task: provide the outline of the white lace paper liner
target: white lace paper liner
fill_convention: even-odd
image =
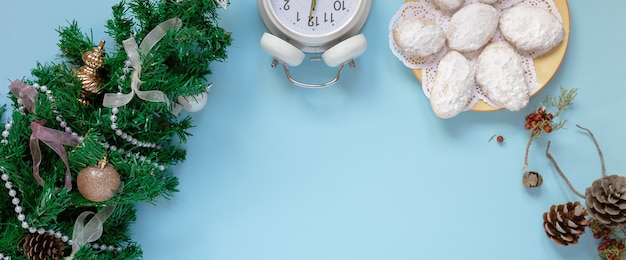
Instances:
[[[431,0],[417,0],[417,2],[407,2],[400,8],[392,18],[389,25],[389,45],[392,52],[405,66],[411,69],[422,69],[422,89],[426,97],[430,98],[430,88],[435,78],[437,66],[442,57],[449,51],[445,44],[441,51],[427,57],[417,57],[408,55],[401,51],[395,43],[393,35],[393,29],[404,19],[415,17],[422,17],[435,22],[445,31],[449,20],[454,13],[452,12],[439,9]],[[493,5],[499,13],[508,8],[517,5],[530,5],[540,7],[551,12],[562,22],[562,18],[555,5],[553,0],[500,0]],[[541,54],[539,54],[517,51],[523,63],[525,79],[531,93],[538,87],[533,59]],[[473,97],[465,110],[469,110],[481,99],[491,107],[499,108],[483,95],[478,85],[474,85]],[[474,67],[476,60],[482,49],[476,51],[463,53]],[[492,42],[507,42],[497,30],[491,41]],[[479,2],[478,0],[465,0],[463,6]]]

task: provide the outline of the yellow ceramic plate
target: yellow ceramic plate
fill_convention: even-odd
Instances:
[[[552,49],[548,52],[534,59],[534,64],[537,77],[537,83],[539,87],[535,89],[531,96],[539,92],[549,82],[560,66],[566,52],[569,40],[570,24],[570,18],[567,0],[553,0],[562,18],[562,22],[565,32],[565,38],[560,44]],[[499,110],[499,108],[495,108],[480,100],[475,105],[471,110],[476,111],[486,112]],[[413,71],[414,74],[421,83],[422,80],[422,72],[419,68]],[[404,2],[411,2],[418,1],[420,0],[407,0]]]

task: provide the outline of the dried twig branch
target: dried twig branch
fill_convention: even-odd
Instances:
[[[585,198],[583,194],[582,194],[576,190],[568,179],[562,171],[554,158],[549,152],[550,145],[550,141],[548,141],[546,149],[546,155],[550,160],[554,166],[557,171],[564,180],[572,192],[578,196],[584,199]]]
[[[581,129],[586,131],[591,137],[596,147],[601,161],[602,175],[604,177],[606,177],[606,172],[605,165],[604,161],[603,154],[595,137],[592,132],[588,129],[580,126],[580,125],[577,124],[576,126]]]
[[[532,136],[531,138],[529,138],[525,151],[524,163],[524,167],[523,167],[522,171],[525,171],[528,167],[528,162],[529,150],[533,140]]]

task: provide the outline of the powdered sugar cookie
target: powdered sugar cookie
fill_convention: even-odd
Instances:
[[[442,10],[451,11],[458,9],[463,4],[463,0],[432,0],[435,5],[439,6]]]
[[[446,38],[448,42],[448,48],[462,52],[467,52],[474,51],[479,49],[489,42],[495,33],[498,26],[498,19],[499,15],[497,10],[491,5],[479,3],[474,3],[463,7],[452,16],[446,28]]]
[[[552,13],[542,8],[534,6],[514,6],[503,11],[499,20],[500,24],[500,30],[505,39],[518,49],[527,52],[534,52],[536,56],[544,53],[556,46],[564,40],[564,30],[561,21]]]
[[[530,96],[530,91],[525,81],[523,65],[519,56],[511,46],[503,42],[496,42],[486,46],[479,55],[476,62],[476,80],[483,94],[496,106],[508,109],[512,111],[517,111],[522,109],[528,104]]]
[[[425,57],[439,52],[445,44],[445,38],[444,33],[440,26],[434,22],[428,20],[424,18],[417,17],[413,17],[402,20],[394,29],[393,32],[394,41],[401,50],[407,54],[420,57]]]
[[[473,90],[475,84],[474,73],[474,69],[468,60],[461,54],[455,51],[450,51],[442,58],[438,65],[436,76],[431,88],[430,97],[431,108],[436,115],[441,118],[447,119],[455,116],[462,112],[466,109],[472,98]]]

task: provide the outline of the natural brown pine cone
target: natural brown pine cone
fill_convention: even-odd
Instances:
[[[538,187],[542,185],[543,181],[543,179],[541,175],[537,172],[532,171],[528,171],[523,173],[523,185],[528,188]]]
[[[544,222],[543,225],[547,235],[550,239],[559,244],[566,246],[570,244],[577,244],[580,236],[585,233],[585,228],[589,223],[585,217],[587,214],[585,208],[578,202],[568,202],[567,204],[555,205],[551,206],[550,211],[543,214],[543,218]]]
[[[27,236],[24,242],[23,248],[29,260],[48,260],[46,259],[58,260],[62,258],[64,254],[63,251],[65,247],[64,243],[58,238],[48,233],[32,233]]]
[[[609,226],[626,225],[626,177],[615,175],[609,175],[594,181],[590,187],[586,189],[585,195],[586,205],[588,209],[588,214],[600,223]]]

